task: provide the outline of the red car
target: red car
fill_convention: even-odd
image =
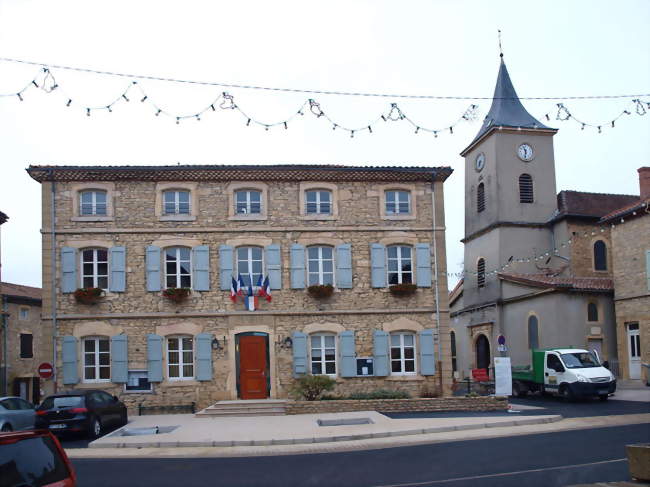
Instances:
[[[0,487],[32,486],[37,487],[76,487],[76,474],[64,450],[54,435],[46,430],[0,433]]]

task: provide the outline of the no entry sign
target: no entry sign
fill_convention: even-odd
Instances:
[[[46,379],[51,378],[53,374],[53,368],[52,364],[48,363],[43,363],[41,364],[40,364],[37,370],[38,373],[41,378]]]

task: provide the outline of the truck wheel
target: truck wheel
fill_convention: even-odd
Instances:
[[[609,396],[610,395],[604,394],[606,395],[600,395],[598,396],[600,401],[603,402],[608,400]]]
[[[513,395],[520,398],[526,397],[528,391],[520,382],[516,381],[517,382],[514,382],[512,387],[513,391]]]
[[[569,386],[565,384],[561,385],[559,391],[559,395],[565,400],[569,402],[571,402],[575,400],[575,396],[573,392]]]

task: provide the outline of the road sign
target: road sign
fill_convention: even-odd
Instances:
[[[48,363],[41,363],[38,368],[37,371],[40,377],[44,379],[47,379],[52,377],[53,373],[53,368],[52,364]]]
[[[499,335],[497,341],[499,345],[505,345],[506,341],[504,336],[503,335]]]

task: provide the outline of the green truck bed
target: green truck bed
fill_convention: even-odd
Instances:
[[[544,359],[546,350],[532,350],[532,366],[516,366],[512,368],[512,379],[515,380],[534,382],[540,384],[544,384]]]

